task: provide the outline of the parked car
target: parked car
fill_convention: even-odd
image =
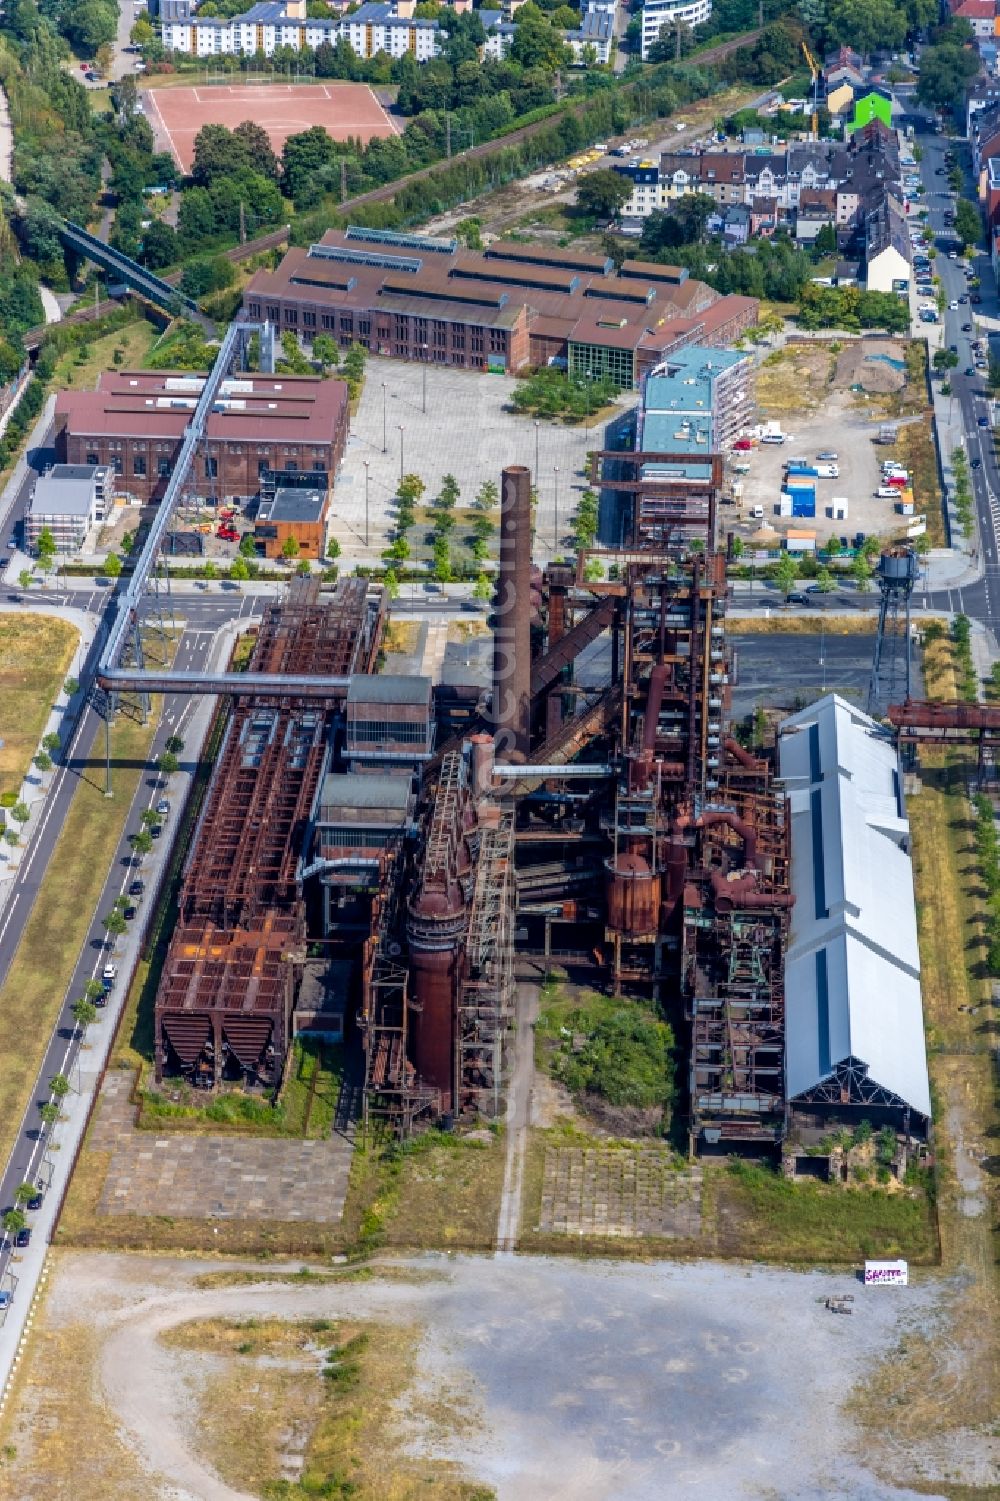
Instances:
[[[982,460],[978,457],[974,457],[970,462],[970,468],[973,470],[977,470],[981,468]]]
[[[168,817],[172,808],[168,799],[163,798],[157,802],[155,812],[162,817]]]
[[[28,1199],[25,1207],[29,1211],[37,1211],[42,1207],[43,1199],[43,1191],[36,1187],[34,1194]]]
[[[811,602],[806,594],[802,592],[797,591],[789,594],[786,598],[786,604],[807,605]]]
[[[816,456],[817,460],[823,462],[836,462],[838,459],[838,453],[835,451],[821,451]]]
[[[0,1311],[5,1311],[11,1306],[13,1295],[9,1290],[0,1291]]]
[[[24,1227],[16,1232],[14,1239],[14,1246],[21,1249],[25,1248],[30,1244],[31,1238],[31,1231],[30,1227]]]
[[[962,325],[962,332],[972,332],[972,323],[967,322]]]
[[[990,425],[990,418],[986,415],[980,415],[977,421],[977,425],[981,428],[988,428]]]
[[[145,889],[144,881],[140,879],[135,879],[130,884],[128,888],[128,895],[134,898],[138,898],[143,896]]]
[[[136,916],[138,910],[136,904],[128,904],[123,909],[123,917],[126,922],[132,921]]]
[[[113,988],[116,982],[117,976],[117,966],[110,962],[104,966],[102,974],[102,984],[106,992],[110,992]]]
[[[975,376],[976,372],[974,366],[965,367],[964,374],[965,376],[970,378]]]
[[[161,823],[157,823],[150,826],[149,831],[152,839],[156,840],[161,837],[163,830]]]
[[[733,446],[735,451],[742,452],[752,451],[754,446],[753,441],[748,438],[741,438],[736,440]]]

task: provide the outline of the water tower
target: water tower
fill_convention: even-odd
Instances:
[[[891,703],[910,698],[911,674],[911,625],[910,602],[918,571],[918,559],[910,547],[892,547],[881,554],[877,572],[880,600],[878,625],[867,702],[867,713],[876,716]]]

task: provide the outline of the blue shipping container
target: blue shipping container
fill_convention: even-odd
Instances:
[[[793,476],[800,476],[818,478],[818,470],[814,467],[802,464],[789,464],[787,471],[789,478]]]
[[[792,517],[815,517],[816,512],[815,497],[812,492],[792,492]]]

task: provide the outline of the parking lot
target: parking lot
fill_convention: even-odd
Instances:
[[[882,460],[891,452],[872,441],[887,420],[898,426],[913,418],[886,419],[884,407],[906,388],[904,346],[900,340],[866,340],[845,342],[840,350],[828,351],[832,370],[823,391],[818,349],[814,355],[815,377],[820,389],[804,390],[802,408],[783,407],[780,420],[785,442],[780,445],[759,445],[750,453],[732,453],[729,472],[743,488],[735,512],[751,534],[762,527],[783,537],[790,527],[815,529],[819,546],[830,536],[853,538],[856,533],[887,535],[898,533],[904,524],[890,500],[876,498]],[[819,453],[836,453],[837,478],[816,478],[816,518],[782,517],[778,509],[785,468],[791,458],[805,458],[811,466]],[[848,499],[847,520],[834,520],[830,514],[834,497]],[[775,414],[761,401],[760,417],[775,420]],[[763,508],[763,521],[752,516],[755,506]],[[800,359],[799,351],[788,350],[788,359]]]
[[[557,507],[561,536],[586,484],[584,469],[586,450],[601,446],[601,429],[596,425],[570,426],[518,416],[507,408],[518,383],[511,377],[457,371],[369,357],[365,383],[334,494],[330,533],[340,541],[345,562],[376,560],[387,544],[393,523],[392,506],[401,472],[418,474],[426,485],[426,501],[438,494],[444,474],[453,473],[460,487],[459,508],[469,505],[484,480],[498,484],[505,465],[522,464],[535,471],[537,453],[539,499],[536,516],[536,559],[545,562],[554,545]],[[635,405],[635,393],[624,393],[620,406]],[[368,494],[366,547],[366,487]]]

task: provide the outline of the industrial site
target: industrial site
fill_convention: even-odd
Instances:
[[[290,1501],[313,1493],[369,1501],[655,1501],[668,1495],[816,1498],[989,1494],[999,1457],[989,1424],[992,1038],[999,724],[990,591],[927,473],[938,412],[926,346],[911,338],[745,340],[761,309],[669,267],[514,240],[467,252],[453,240],[352,225],[255,272],[203,371],[131,369],[124,356],[53,401],[42,449],[18,480],[0,658],[46,625],[51,680],[7,671],[33,735],[19,792],[6,796],[0,886],[0,1012],[24,1038],[24,1060],[3,1079],[9,1134],[0,1291],[0,1496]],[[551,413],[522,394],[545,377],[583,383],[583,410]],[[288,336],[304,363],[326,327],[346,356],[289,371]],[[949,459],[955,513],[970,503],[965,455]]]

